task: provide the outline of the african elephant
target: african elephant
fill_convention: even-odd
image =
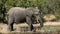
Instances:
[[[39,16],[39,9],[38,8],[32,8],[31,6],[30,8],[21,8],[21,7],[14,7],[10,9],[7,13],[8,17],[7,18],[8,18],[8,29],[9,31],[13,31],[13,25],[14,23],[26,22],[29,25],[29,28],[28,29],[29,29],[29,31],[32,31],[33,30],[33,25],[32,25],[33,20],[35,19],[38,22],[39,22],[41,27],[43,26],[43,24]],[[34,19],[33,18],[34,18]]]

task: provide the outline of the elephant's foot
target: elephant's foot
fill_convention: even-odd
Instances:
[[[32,26],[33,25],[29,26],[28,31],[31,31],[35,28]]]
[[[13,31],[15,30],[11,27],[8,27],[8,31]]]

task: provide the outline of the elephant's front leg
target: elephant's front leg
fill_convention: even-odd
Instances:
[[[26,18],[26,22],[27,22],[29,28],[27,29],[30,31],[34,30],[33,29],[32,21],[30,17],[27,16]]]
[[[9,31],[13,31],[13,19],[9,18],[8,23],[8,29]]]

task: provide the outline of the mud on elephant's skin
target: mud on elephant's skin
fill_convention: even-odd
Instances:
[[[39,9],[37,8],[31,8],[33,7],[27,8],[15,7],[11,8],[7,13],[8,18],[7,16],[8,19],[8,29],[9,31],[13,31],[13,25],[14,23],[25,22],[29,25],[29,29],[28,27],[29,31],[31,31],[33,30],[33,25],[32,24],[33,20],[35,20],[40,23],[41,28],[43,25],[43,24],[39,16]],[[34,18],[36,19],[33,19]]]

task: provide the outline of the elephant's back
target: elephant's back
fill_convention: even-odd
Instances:
[[[22,13],[23,14],[25,10],[25,8],[16,7],[12,7],[8,12],[7,14],[12,15],[17,14],[21,14]]]
[[[20,13],[18,12],[22,13],[20,12],[25,11],[25,8],[17,7],[11,7],[13,8],[9,9],[8,14],[15,13]]]

